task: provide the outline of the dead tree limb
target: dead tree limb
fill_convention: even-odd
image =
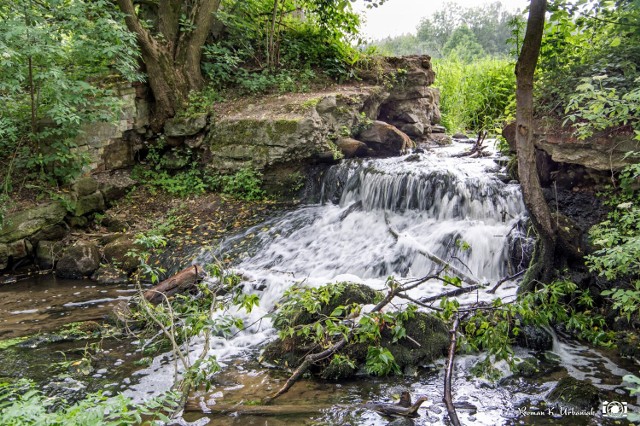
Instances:
[[[480,285],[476,285],[472,286],[463,288],[459,288],[432,296],[419,299],[420,302],[424,304],[432,302],[443,298],[454,297],[474,291],[483,287]]]
[[[460,422],[457,416],[456,409],[453,403],[451,390],[452,386],[452,375],[454,367],[454,360],[457,340],[456,336],[458,327],[460,322],[460,318],[457,314],[450,332],[450,344],[446,366],[444,382],[444,391],[443,402],[445,403],[451,423],[455,426],[461,426]]]
[[[486,292],[493,295],[499,287],[504,283],[508,281],[512,280],[522,275],[527,271],[523,270],[519,272],[510,276],[503,278],[496,283],[491,289]]]
[[[447,262],[436,255],[424,249],[420,248],[416,248],[416,251],[426,257],[433,262],[437,264],[450,272],[462,280],[470,284],[478,286],[482,286],[482,284],[476,279],[470,276],[463,271]],[[385,219],[389,232],[397,241],[400,237],[400,233],[392,227],[389,220],[387,215],[385,215]]]
[[[159,304],[165,296],[167,297],[177,293],[184,292],[192,288],[204,278],[204,269],[199,265],[192,265],[179,272],[173,276],[161,282],[144,293],[144,298],[149,302],[153,304]]]

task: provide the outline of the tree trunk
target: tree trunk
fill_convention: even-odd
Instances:
[[[553,260],[555,248],[556,234],[549,207],[544,197],[537,172],[535,150],[533,142],[534,131],[533,126],[533,80],[541,45],[547,2],[546,0],[531,0],[530,10],[521,52],[516,65],[516,79],[517,83],[516,98],[516,142],[518,161],[518,172],[523,194],[524,202],[530,214],[532,222],[538,234],[539,240],[530,271],[525,278],[524,288],[531,288],[530,284],[535,280],[547,281],[550,277],[553,269]]]
[[[152,126],[155,131],[160,131],[166,119],[173,117],[186,101],[190,92],[202,88],[204,81],[200,66],[203,46],[215,21],[215,15],[220,5],[220,0],[193,0],[187,5],[185,0],[164,0],[158,3],[156,24],[158,34],[153,34],[149,29],[142,25],[136,13],[132,0],[117,0],[119,7],[126,15],[125,21],[129,30],[136,34],[146,69],[149,83],[155,102],[153,113]]]

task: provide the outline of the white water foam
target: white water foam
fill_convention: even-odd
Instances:
[[[209,263],[216,254],[233,251],[240,257],[235,269],[246,278],[244,291],[259,294],[261,305],[243,318],[251,326],[231,339],[215,338],[209,351],[223,364],[273,338],[275,333],[268,315],[288,288],[295,284],[314,286],[345,280],[363,283],[379,290],[383,289],[387,277],[392,275],[401,280],[427,276],[439,267],[420,253],[428,250],[480,280],[492,283],[515,271],[509,261],[508,235],[523,222],[525,211],[517,185],[502,183],[492,172],[499,169],[493,158],[472,159],[450,157],[469,145],[457,145],[419,155],[418,161],[405,161],[409,157],[344,162],[327,173],[322,199],[339,198],[340,202],[304,206],[227,240],[217,252],[204,252],[197,262]],[[151,393],[167,390],[173,378],[173,365],[170,353],[155,359],[150,367],[139,372],[142,380],[126,392],[139,400]],[[439,282],[433,280],[411,291],[411,295],[416,298],[436,295],[447,289]],[[481,291],[461,296],[461,303],[496,297]],[[516,284],[504,284],[496,296],[514,295]],[[190,353],[195,358],[202,348],[202,342],[197,342]],[[329,181],[335,176],[343,176],[344,182]],[[248,236],[255,236],[250,243],[244,244]],[[238,247],[247,247],[246,252],[238,252]],[[390,226],[400,235],[393,236]]]

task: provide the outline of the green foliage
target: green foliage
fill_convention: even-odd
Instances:
[[[443,48],[443,53],[445,57],[454,57],[466,63],[469,63],[486,55],[485,51],[480,44],[479,44],[475,35],[467,26],[462,26],[457,28],[456,28],[447,41]]]
[[[482,6],[462,7],[457,5],[447,4],[433,13],[431,17],[423,18],[416,30],[416,34],[406,34],[395,37],[390,37],[374,43],[382,53],[395,56],[415,54],[428,54],[435,58],[442,58],[447,56],[454,50],[459,58],[469,59],[484,53],[493,56],[504,56],[511,55],[515,39],[510,37],[512,29],[524,20],[520,14],[506,11],[500,1]]]
[[[279,335],[281,339],[296,337],[318,344],[325,349],[343,337],[350,343],[360,343],[368,345],[365,368],[369,374],[384,375],[400,373],[400,369],[390,351],[381,345],[383,331],[390,332],[392,344],[407,337],[404,324],[414,318],[416,310],[415,305],[410,305],[405,309],[392,312],[374,312],[361,314],[361,305],[356,303],[336,306],[330,313],[325,311],[325,307],[342,294],[345,290],[347,283],[337,283],[315,288],[293,286],[285,293],[283,302],[274,316],[274,324],[279,330]],[[335,367],[348,366],[355,368],[354,362],[348,356],[338,353],[330,361]],[[352,321],[358,316],[358,321]]]
[[[588,1],[570,1],[553,3],[550,8],[550,17],[546,23],[538,69],[540,70],[537,80],[536,91],[540,100],[538,107],[540,114],[557,113],[565,110],[574,94],[575,88],[582,84],[582,79],[607,75],[608,87],[606,91],[613,89],[619,94],[627,93],[638,87],[636,81],[640,73],[636,64],[640,63],[640,34],[637,30],[637,23],[640,18],[640,9],[636,2],[614,2],[603,0],[592,0]]]
[[[12,0],[0,4],[0,82],[0,100],[4,106],[0,114],[0,161],[8,165],[9,172],[20,170],[37,173],[38,178],[50,181],[68,182],[78,175],[86,164],[86,157],[77,147],[75,141],[85,123],[114,120],[120,109],[116,85],[126,79],[138,81],[136,40],[124,27],[123,18],[108,1],[69,1],[55,0],[25,3]]]
[[[616,280],[620,283],[617,287],[603,291],[601,295],[610,297],[613,302],[613,308],[618,310],[620,316],[628,320],[637,319],[640,311],[640,264],[638,260],[640,256],[640,192],[637,185],[637,181],[640,176],[640,163],[626,167],[619,175],[619,188],[609,188],[606,194],[606,203],[611,209],[606,220],[593,227],[590,232],[591,241],[597,249],[592,255],[587,256],[587,264],[590,270],[610,280]]]
[[[82,400],[74,404],[70,404],[60,397],[52,397],[46,396],[36,389],[34,383],[25,380],[21,380],[13,383],[0,383],[0,416],[4,425],[102,425],[106,426],[133,425],[141,424],[144,415],[146,421],[158,420],[164,422],[170,421],[166,414],[175,411],[178,407],[178,395],[171,392],[141,404],[136,405],[128,398],[121,394],[108,398],[101,393],[90,394]]]
[[[448,58],[434,61],[434,68],[438,76],[435,86],[440,89],[441,95],[440,109],[442,114],[442,124],[451,132],[470,130],[488,130],[493,132],[509,114],[508,110],[514,101],[515,95],[515,76],[513,72],[514,65],[510,60],[485,58],[477,60],[472,63],[466,63],[455,57]]]
[[[400,374],[400,369],[395,361],[394,357],[388,349],[378,346],[369,346],[366,359],[365,370],[370,374],[380,376],[388,375],[392,373],[396,374]]]
[[[220,181],[222,193],[249,201],[256,201],[264,198],[265,194],[264,190],[261,188],[262,182],[262,174],[259,172],[251,168],[244,168],[231,175],[220,176]]]
[[[588,290],[580,290],[574,283],[564,280],[558,280],[541,287],[534,292],[519,295],[514,302],[506,302],[499,298],[480,309],[470,309],[466,315],[462,313],[459,303],[454,300],[442,299],[440,303],[441,312],[439,314],[444,320],[451,321],[457,315],[461,316],[459,349],[464,352],[475,352],[484,351],[486,355],[474,368],[475,373],[493,380],[499,378],[498,371],[491,366],[494,361],[506,360],[513,369],[517,360],[511,347],[514,339],[520,332],[523,325],[532,325],[545,327],[555,324],[563,324],[568,332],[572,332],[579,338],[587,340],[593,344],[609,347],[613,345],[614,332],[607,330],[607,323],[604,316],[595,311],[594,301]]]
[[[353,66],[357,53],[351,44],[357,32],[359,17],[352,12],[350,3],[343,1],[309,0],[300,1],[286,0],[252,0],[246,1],[226,0],[217,15],[225,30],[224,37],[220,37],[215,43],[205,45],[202,68],[216,88],[233,88],[249,94],[276,91],[280,92],[305,91],[316,76],[316,70],[337,80],[353,77]]]
[[[640,76],[635,80],[635,87],[631,90],[621,94],[613,87],[605,87],[609,76],[601,75],[599,76],[583,78],[581,83],[576,88],[576,93],[570,97],[565,112],[568,113],[565,123],[569,122],[573,123],[576,135],[581,139],[586,139],[598,131],[611,130],[630,125],[634,130],[636,140],[640,141]]]

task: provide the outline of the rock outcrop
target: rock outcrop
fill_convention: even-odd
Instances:
[[[58,201],[54,201],[23,210],[8,214],[0,231],[0,271],[35,260],[39,267],[51,270],[61,258],[63,244],[59,242],[67,237],[70,227],[80,227],[86,225],[94,213],[102,212],[109,204],[122,197],[135,183],[126,171],[118,171],[94,177],[85,177],[78,179]],[[74,273],[69,275],[79,275]]]
[[[380,63],[362,75],[363,84],[338,87],[333,90],[310,94],[302,93],[260,98],[260,102],[221,104],[208,131],[204,136],[204,145],[208,151],[209,165],[218,172],[231,173],[246,167],[252,167],[264,172],[267,178],[271,175],[282,177],[280,173],[274,173],[273,169],[283,169],[291,172],[302,171],[308,164],[334,161],[342,156],[349,158],[369,156],[381,157],[398,155],[429,137],[432,126],[440,121],[438,90],[430,87],[435,77],[428,56],[381,59]]]

